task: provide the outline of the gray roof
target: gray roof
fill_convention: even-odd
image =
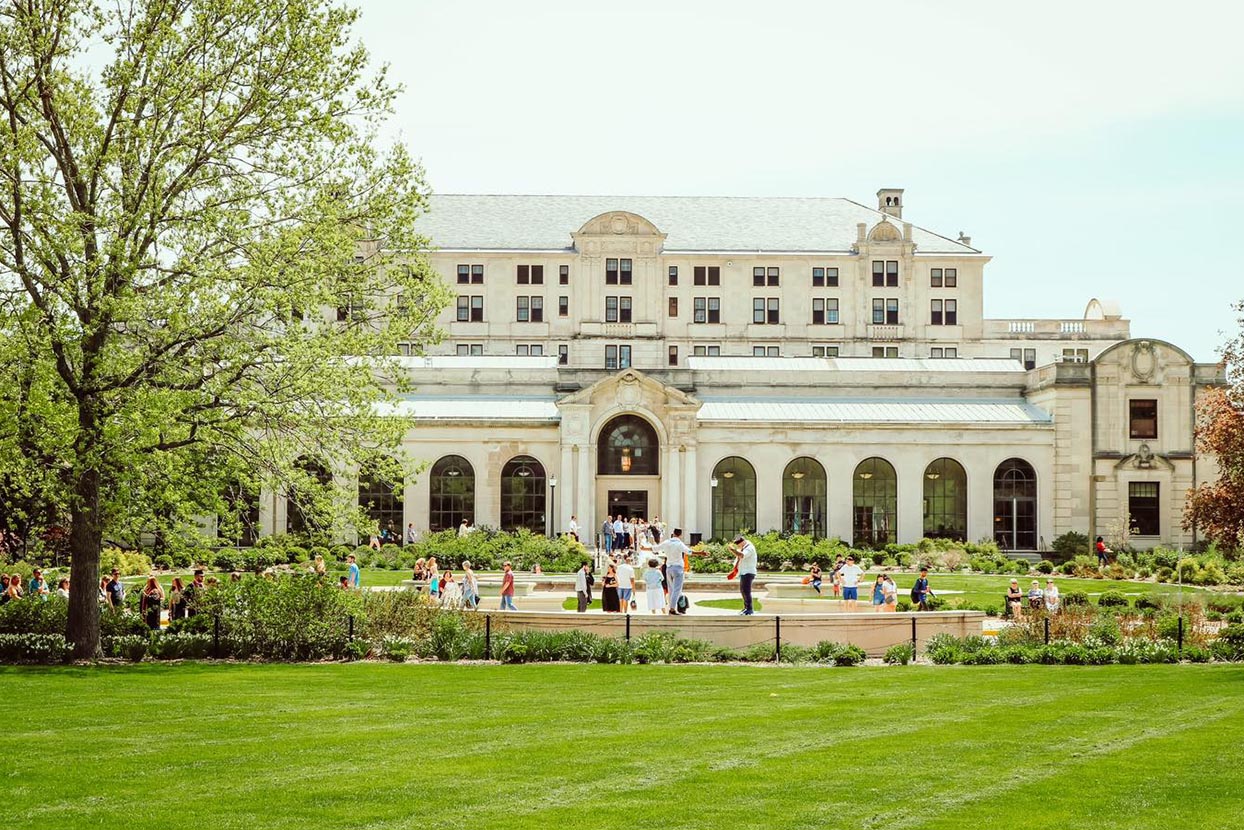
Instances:
[[[753,370],[768,372],[825,372],[830,371],[853,372],[945,373],[1007,373],[1023,377],[1027,372],[1017,360],[998,358],[983,358],[967,359],[842,357],[836,358],[794,357],[760,357],[744,356],[692,356],[687,359],[688,367],[694,371]]]
[[[497,195],[442,194],[430,196],[430,211],[419,220],[417,229],[441,249],[500,250],[563,250],[572,247],[571,235],[591,219],[609,211],[629,211],[650,220],[667,237],[664,248],[668,252],[846,252],[857,241],[857,222],[872,227],[884,216],[881,212],[844,198]],[[912,228],[917,253],[976,254],[980,251],[919,227]]]
[[[557,421],[561,418],[552,397],[528,398],[477,395],[468,397],[410,396],[391,404],[380,405],[377,410],[381,415],[400,415],[424,421],[450,420],[457,421]]]
[[[937,423],[1023,425],[1043,425],[1052,423],[1051,415],[1028,403],[1009,401],[909,400],[866,400],[844,401],[837,400],[708,398],[704,400],[697,417],[700,422],[722,421],[797,422],[872,424],[928,424]]]

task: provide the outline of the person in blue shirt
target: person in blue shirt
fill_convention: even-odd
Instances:
[[[40,569],[35,569],[29,583],[27,595],[31,597],[36,597],[41,600],[46,601],[50,592],[47,584]]]
[[[355,556],[351,554],[347,556],[348,568],[348,583],[351,588],[359,588],[361,584],[361,573],[358,565],[357,565]]]
[[[919,577],[912,588],[911,595],[912,602],[917,605],[919,611],[929,611],[928,601],[930,597],[934,596],[934,592],[930,588],[927,568],[921,568]]]

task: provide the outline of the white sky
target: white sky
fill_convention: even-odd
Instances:
[[[579,193],[844,196],[868,204],[881,185],[907,188],[905,218],[951,236],[962,230],[995,259],[987,268],[986,315],[1079,317],[1090,296],[1118,299],[1137,336],[1162,337],[1209,361],[1228,332],[1239,330],[1229,303],[1244,299],[1244,273],[1232,244],[1244,198],[1244,4],[1224,2],[940,2],[527,2],[424,2],[420,0],[358,0],[364,13],[358,36],[407,88],[392,126],[426,166],[430,183],[439,192]]]

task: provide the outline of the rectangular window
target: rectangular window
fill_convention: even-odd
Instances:
[[[693,356],[720,356],[720,346],[711,346],[697,345],[693,347]]]
[[[456,348],[456,352],[457,356],[465,356],[469,355],[469,348],[470,348],[468,344],[457,344]]]
[[[898,299],[886,299],[886,325],[899,325],[899,303]]]
[[[559,296],[558,301],[558,311],[559,317],[568,317],[568,296]]]
[[[884,299],[875,298],[872,302],[872,324],[884,324],[885,320],[885,303]]]
[[[608,345],[606,348],[606,368],[615,369],[622,369],[629,368],[631,364],[631,347],[628,345]]]
[[[1067,348],[1062,350],[1062,361],[1073,363],[1088,363],[1088,349]]]
[[[949,299],[945,301],[945,325],[952,326],[957,324],[957,301],[953,299]]]
[[[544,356],[543,346],[542,344],[530,344],[529,349],[531,356]]]
[[[949,288],[953,288],[957,287],[957,268],[946,268],[944,271],[944,287]]]
[[[481,356],[483,353],[483,344],[457,344],[455,353],[459,356]]]
[[[767,302],[768,304],[768,312],[767,323],[771,325],[776,325],[780,323],[780,298],[769,298]]]
[[[943,325],[943,301],[939,299],[935,299],[931,301],[931,325]]]
[[[530,321],[530,309],[529,304],[530,298],[527,296],[517,296],[516,322],[526,322]]]
[[[469,321],[469,308],[470,298],[467,296],[457,296],[456,320],[460,322]]]
[[[526,344],[517,344],[516,347],[516,355],[523,356],[528,356],[530,352],[529,351],[529,346]]]
[[[694,297],[693,322],[698,323],[720,323],[720,298],[714,297]]]
[[[678,286],[678,266],[669,266],[668,271],[668,285],[673,286]]]
[[[470,280],[470,266],[466,264],[459,264],[457,267],[457,284],[469,284]]]
[[[558,347],[558,365],[568,365],[568,345],[564,344],[560,344]]]
[[[669,318],[677,318],[678,314],[678,297],[670,297],[668,300],[668,309],[667,313]]]
[[[930,358],[943,358],[943,348],[939,347],[932,347],[930,351]]]
[[[668,366],[678,366],[678,346],[668,346]]]
[[[484,265],[480,264],[468,265],[464,264],[457,265],[457,284],[483,284]]]
[[[620,259],[620,284],[625,285],[632,285],[632,259]]]
[[[826,301],[826,307],[825,311],[827,324],[837,324],[840,322],[839,317],[839,302],[838,298],[828,298]]]
[[[720,298],[711,296],[708,300],[708,323],[721,323]]]
[[[615,345],[607,345],[605,348],[605,369],[618,369],[618,347]]]
[[[757,287],[776,286],[780,284],[780,267],[753,267],[753,285]]]
[[[1129,403],[1129,434],[1132,439],[1154,440],[1158,438],[1158,415],[1156,399],[1131,399]]]
[[[887,347],[874,346],[872,349],[872,357],[877,358],[898,358],[898,347],[893,346]]]
[[[707,298],[703,297],[696,297],[693,301],[693,323],[707,323]]]
[[[605,323],[618,322],[618,297],[614,296],[606,296]]]
[[[695,266],[693,270],[693,283],[698,286],[709,285],[720,285],[720,268],[717,266]]]
[[[530,296],[531,322],[543,322],[543,296]]]
[[[812,283],[813,287],[838,287],[839,281],[838,268],[834,267],[814,267],[812,270]]]
[[[947,358],[957,358],[957,347],[946,347],[944,350],[944,356]]]
[[[957,347],[932,347],[930,353],[930,358],[957,358]]]
[[[812,301],[812,323],[819,325],[825,323],[825,300],[822,298],[814,298]]]
[[[769,267],[767,270],[767,286],[772,287],[779,286],[780,282],[780,267]]]
[[[753,267],[753,286],[763,287],[765,284],[765,273],[766,269],[763,267]]]
[[[826,357],[835,358],[839,356],[839,347],[835,345],[812,345],[812,357]]]
[[[873,287],[884,287],[885,283],[885,262],[877,260],[872,262],[872,283]]]
[[[886,287],[898,287],[898,261],[886,261]]]
[[[764,298],[753,298],[753,324],[765,324],[765,311],[766,307]]]
[[[516,265],[517,275],[516,280],[518,284],[530,284],[530,265]]]
[[[1030,370],[1036,367],[1036,349],[1010,349],[1010,355],[1011,359],[1021,362],[1024,366],[1024,368]]]
[[[606,261],[606,284],[611,285],[617,285],[619,277],[618,259],[609,257]]]
[[[1157,536],[1161,535],[1160,508],[1160,484],[1156,482],[1129,482],[1129,511],[1132,522],[1132,533],[1142,536]]]
[[[624,323],[628,323],[632,322],[632,298],[628,296],[619,297],[619,322]]]
[[[943,268],[930,268],[930,283],[931,287],[939,288],[943,286]]]
[[[543,265],[531,265],[531,284],[536,285],[543,285]]]
[[[698,345],[693,347],[693,356],[706,356],[707,352],[705,346]]]
[[[484,319],[484,300],[483,296],[475,295],[470,297],[470,322],[482,322]]]
[[[559,285],[569,285],[569,265],[561,265],[559,268]]]
[[[753,346],[753,357],[780,357],[780,346]]]

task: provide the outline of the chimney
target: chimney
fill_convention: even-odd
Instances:
[[[903,241],[910,243],[913,239],[913,227],[911,223],[904,222],[903,225]]]
[[[902,215],[902,197],[904,190],[900,188],[883,188],[877,191],[878,203],[878,210],[890,216],[901,219]]]
[[[857,244],[862,244],[866,241],[867,231],[867,224],[862,222],[857,224]]]

